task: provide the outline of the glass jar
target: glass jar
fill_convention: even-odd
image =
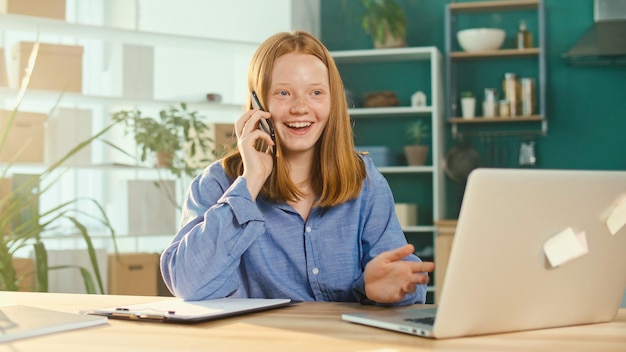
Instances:
[[[499,116],[502,117],[506,117],[510,116],[510,105],[508,101],[506,100],[500,100],[499,107]]]
[[[484,88],[483,115],[485,117],[493,117],[497,116],[498,103],[497,90],[494,88]]]
[[[532,78],[522,78],[520,82],[521,82],[521,111],[522,115],[527,116],[532,116],[535,112],[536,101],[535,98],[535,80]]]
[[[509,112],[510,116],[517,116],[521,114],[520,107],[520,84],[517,77],[516,73],[505,73],[503,82],[503,86],[504,98],[509,104]]]
[[[520,24],[519,29],[516,35],[516,46],[518,49],[522,49],[531,48],[532,46],[532,36],[531,32],[528,31],[525,21],[521,21]]]

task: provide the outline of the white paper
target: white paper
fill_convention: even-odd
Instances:
[[[612,235],[614,235],[626,225],[626,195],[622,195],[613,205],[609,211],[606,223]]]
[[[548,239],[543,245],[543,249],[546,256],[552,267],[556,267],[576,258],[580,257],[588,252],[588,249],[585,232],[575,233],[572,228],[567,228]]]

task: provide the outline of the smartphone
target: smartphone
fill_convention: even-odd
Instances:
[[[272,150],[273,154],[277,153],[276,152],[276,145],[275,132],[271,120],[262,118],[259,123],[259,129],[260,129],[269,135],[274,143]],[[252,103],[255,109],[258,109],[262,111],[266,111],[262,106],[255,91],[251,91],[252,99]]]

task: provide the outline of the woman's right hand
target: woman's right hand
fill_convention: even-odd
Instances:
[[[262,139],[268,146],[273,146],[274,144],[269,135],[258,128],[260,118],[268,118],[272,115],[268,112],[255,109],[246,112],[237,120],[236,125],[237,146],[242,158],[244,167],[243,176],[246,180],[249,191],[255,200],[265,182],[269,176],[273,167],[273,157],[270,151],[258,151],[256,148],[257,140]]]

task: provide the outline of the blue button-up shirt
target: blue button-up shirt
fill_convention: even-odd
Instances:
[[[264,201],[261,196],[253,200],[247,188],[245,178],[228,179],[220,162],[215,162],[192,182],[184,202],[180,229],[161,257],[161,268],[165,282],[174,294],[187,300],[197,300],[226,297],[283,298],[305,301],[339,301],[375,304],[365,296],[363,272],[367,263],[378,254],[405,245],[407,241],[395,214],[393,197],[387,181],[376,168],[369,157],[364,157],[368,176],[365,180],[360,195],[355,199],[334,207],[326,208],[313,207],[306,222],[289,204]],[[426,285],[419,285],[415,293],[407,295],[397,306],[425,302]],[[412,255],[405,260],[420,261],[416,256]]]

